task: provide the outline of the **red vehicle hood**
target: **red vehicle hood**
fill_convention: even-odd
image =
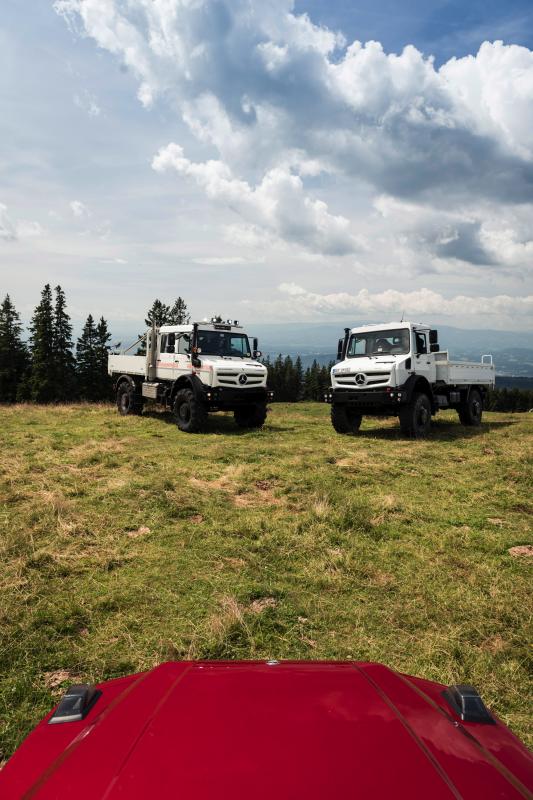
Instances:
[[[102,695],[83,721],[49,725],[50,714],[39,724],[0,773],[0,795],[3,800],[63,798],[71,800],[129,800],[155,798],[238,800],[341,798],[420,798],[436,800],[443,798],[530,798],[533,785],[533,759],[514,735],[499,721],[492,725],[461,722],[442,697],[443,685],[408,677],[377,664],[326,662],[167,662],[149,672],[101,684]]]

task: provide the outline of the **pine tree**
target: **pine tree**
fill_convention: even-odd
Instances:
[[[187,310],[187,306],[184,300],[180,297],[178,297],[170,310],[168,317],[168,324],[175,325],[179,325],[188,324],[190,321],[190,315]]]
[[[96,328],[96,341],[95,345],[96,357],[96,381],[98,389],[98,395],[97,399],[102,400],[109,399],[112,385],[112,381],[108,373],[108,365],[109,343],[111,339],[111,334],[108,329],[107,322],[102,316]]]
[[[96,339],[96,331],[93,318],[90,313],[83,328],[81,336],[78,338],[76,346],[76,368],[78,389],[81,399],[93,401],[97,399],[97,388],[96,384],[97,374]]]
[[[55,384],[55,399],[61,401],[73,400],[75,393],[75,359],[73,353],[72,327],[70,323],[70,318],[66,311],[66,299],[62,288],[58,285],[55,289],[55,302],[53,328],[53,365]]]
[[[318,362],[314,360],[311,366],[307,368],[304,380],[304,392],[306,400],[317,400],[319,392],[319,380],[318,376],[319,368]]]
[[[163,303],[158,299],[156,299],[147,313],[147,317],[145,319],[145,323],[147,327],[151,327],[154,322],[157,327],[158,326],[169,324],[171,310],[169,306]]]
[[[31,400],[38,402],[49,402],[55,399],[55,377],[53,368],[54,342],[54,321],[52,301],[52,292],[49,284],[46,284],[41,293],[41,301],[35,309],[30,326],[30,342],[31,372],[28,383],[28,393]]]
[[[283,359],[281,354],[278,354],[272,366],[272,386],[276,400],[281,402],[285,400],[285,394],[283,382]]]
[[[14,307],[8,293],[0,307],[0,402],[11,402],[15,400],[28,363],[27,349],[21,339],[22,326],[20,322],[20,316]]]
[[[145,325],[151,328],[153,323],[158,327],[162,325],[170,324],[170,319],[171,311],[170,307],[158,299],[156,299],[147,313],[147,317],[145,319]],[[136,352],[136,355],[146,355],[146,343],[143,339]],[[141,339],[144,335],[144,333],[137,338]]]
[[[303,371],[302,362],[300,356],[298,355],[295,362],[293,384],[294,400],[298,401],[302,399],[303,389]]]

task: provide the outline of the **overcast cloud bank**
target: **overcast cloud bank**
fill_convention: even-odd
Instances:
[[[378,42],[347,43],[342,34],[314,25],[306,15],[296,15],[291,0],[56,0],[54,7],[78,34],[91,37],[100,47],[114,54],[138,79],[138,99],[147,108],[159,102],[175,108],[206,153],[203,161],[192,160],[179,142],[170,142],[153,156],[153,168],[199,186],[209,201],[237,213],[242,223],[231,226],[231,238],[242,243],[267,242],[320,256],[347,258],[390,281],[395,266],[407,276],[479,273],[480,295],[475,301],[451,292],[449,299],[431,291],[403,293],[419,312],[527,314],[532,300],[505,295],[491,297],[486,285],[492,276],[526,276],[533,261],[533,52],[521,46],[485,42],[476,55],[450,60],[436,70],[433,60],[409,45],[399,54],[386,54]],[[366,307],[370,294],[316,294],[302,290],[297,298],[318,312],[329,312],[345,302],[354,309]],[[372,309],[388,310],[388,297],[400,302],[397,290],[375,294]],[[353,209],[350,197],[366,201]]]

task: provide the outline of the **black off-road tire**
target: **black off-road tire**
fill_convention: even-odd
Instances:
[[[465,426],[478,426],[481,424],[483,408],[483,400],[480,392],[476,389],[472,389],[469,393],[467,401],[459,406],[458,411],[460,422]]]
[[[332,404],[331,409],[331,422],[336,432],[343,434],[356,434],[359,430],[363,416],[355,409],[345,405],[338,405]]]
[[[138,394],[134,385],[128,382],[122,381],[117,388],[116,398],[116,402],[119,413],[123,416],[130,415],[138,415],[142,413],[143,404],[142,399]]]
[[[257,403],[253,405],[240,407],[234,410],[234,418],[237,426],[243,428],[262,428],[265,422],[267,415],[267,407],[265,403]]]
[[[412,438],[425,438],[429,433],[431,426],[431,403],[427,394],[423,393],[414,393],[409,404],[399,410],[400,427],[403,434]]]
[[[200,432],[204,430],[207,422],[207,411],[203,403],[196,398],[192,389],[184,388],[177,392],[174,403],[174,414],[176,423],[179,429],[185,432],[192,433]]]

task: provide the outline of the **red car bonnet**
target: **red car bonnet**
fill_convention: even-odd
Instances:
[[[0,773],[0,797],[4,800],[63,798],[70,800],[172,798],[235,800],[346,798],[402,798],[432,800],[448,798],[520,798],[533,796],[533,758],[515,736],[495,717],[490,724],[462,721],[443,696],[444,685],[405,676],[378,664],[349,662],[208,662],[167,662],[149,672],[100,684],[101,695],[83,720],[49,725],[51,713],[37,726]]]

